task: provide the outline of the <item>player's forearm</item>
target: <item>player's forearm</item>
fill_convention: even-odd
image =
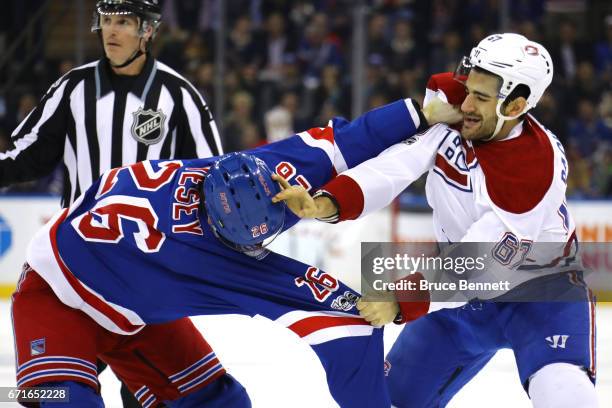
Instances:
[[[339,221],[356,219],[376,211],[389,205],[398,194],[432,167],[439,142],[447,134],[440,129],[432,134],[428,131],[427,133],[393,146],[382,153],[377,157],[369,160],[339,175],[321,188],[335,198],[338,204],[339,214]]]

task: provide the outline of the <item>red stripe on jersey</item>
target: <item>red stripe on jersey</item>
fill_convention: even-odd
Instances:
[[[550,141],[544,130],[528,115],[523,122],[523,132],[516,138],[494,142],[475,144],[474,149],[480,165],[485,175],[487,191],[492,200],[499,208],[512,213],[519,214],[527,212],[534,208],[544,197],[553,182],[554,168],[554,152]]]
[[[333,128],[329,127],[324,127],[326,128],[312,128],[308,130],[307,129],[307,133],[314,139],[321,140],[326,140],[332,144],[334,144],[334,133]]]
[[[364,210],[364,195],[358,183],[350,177],[344,175],[340,175],[329,182],[322,189],[334,196],[339,206],[339,219],[340,221],[358,218]]]
[[[468,176],[461,173],[457,170],[449,163],[447,161],[444,157],[437,153],[435,161],[435,166],[439,168],[443,172],[445,176],[454,181],[462,186],[469,187],[468,180]]]
[[[345,317],[323,316],[313,316],[298,321],[289,326],[288,328],[293,331],[301,337],[304,337],[319,330],[332,327],[354,325],[370,325],[364,319],[357,317]]]
[[[468,168],[471,168],[474,164],[476,157],[474,151],[472,147],[468,145],[465,139],[461,138],[461,142],[464,149],[466,153],[466,164]]]
[[[144,326],[137,325],[133,325],[126,317],[115,310],[106,303],[97,297],[84,287],[82,283],[74,276],[62,259],[59,253],[56,236],[58,227],[66,219],[69,209],[65,209],[54,225],[50,228],[50,238],[53,252],[57,263],[65,278],[71,286],[84,301],[90,306],[113,321],[120,329],[128,333],[132,333],[137,331]]]

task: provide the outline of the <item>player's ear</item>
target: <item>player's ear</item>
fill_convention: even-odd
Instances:
[[[522,113],[527,104],[526,99],[521,96],[516,98],[507,104],[504,110],[504,115],[512,117],[517,116]]]

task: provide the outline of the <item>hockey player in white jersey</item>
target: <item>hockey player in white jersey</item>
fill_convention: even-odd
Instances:
[[[386,366],[388,384],[394,407],[442,407],[481,370],[500,348],[511,348],[514,352],[521,382],[535,407],[596,407],[595,380],[595,331],[594,300],[573,257],[576,242],[575,227],[565,201],[568,166],[561,142],[529,113],[552,81],[554,64],[543,46],[520,35],[506,33],[491,35],[482,40],[461,63],[454,79],[450,74],[435,75],[425,98],[438,97],[461,105],[463,123],[455,129],[446,125],[438,125],[386,150],[377,157],[339,175],[314,195],[314,200],[292,187],[280,193],[277,199],[289,200],[290,207],[300,215],[335,222],[362,217],[386,206],[411,183],[427,172],[426,195],[432,209],[436,238],[439,243],[491,243],[493,257],[489,267],[513,272],[517,282],[539,285],[545,274],[547,284],[572,294],[577,301],[503,302],[472,299],[461,307],[431,302],[428,293],[417,302],[404,302],[399,291],[391,301],[362,301],[357,305],[363,317],[375,325],[397,322],[408,322],[387,357]],[[561,255],[544,265],[542,255],[531,248],[540,243],[559,248]],[[462,78],[464,86],[457,91],[457,78]],[[419,273],[410,276],[408,280],[423,279]]]

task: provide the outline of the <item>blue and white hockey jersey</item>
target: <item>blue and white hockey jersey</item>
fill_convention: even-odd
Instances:
[[[33,239],[28,250],[27,261],[45,280],[64,304],[83,311],[104,328],[120,334],[135,334],[147,323],[165,322],[186,316],[234,313],[265,316],[289,328],[309,343],[317,353],[326,370],[331,393],[341,406],[362,407],[383,407],[389,405],[383,380],[383,355],[382,330],[375,329],[358,316],[355,305],[359,295],[323,271],[274,253],[259,260],[234,251],[217,240],[201,212],[199,186],[215,158],[188,160],[146,161],[108,171],[69,208],[56,215]],[[308,189],[317,189],[336,175],[378,154],[386,148],[415,134],[421,122],[410,100],[399,101],[368,113],[352,122],[336,119],[327,127],[312,129],[284,140],[249,151],[291,182],[301,184]],[[287,214],[286,230],[299,220],[291,214]]]

